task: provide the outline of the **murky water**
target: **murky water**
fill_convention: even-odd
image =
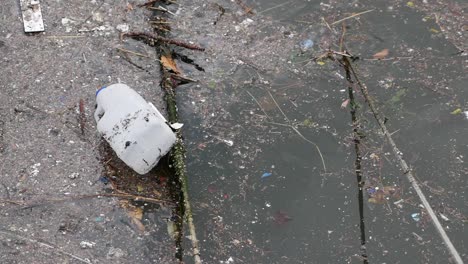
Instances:
[[[195,217],[206,263],[367,263],[447,263],[450,256],[394,157],[362,95],[355,89],[359,127],[362,174],[364,183],[362,216],[364,227],[360,228],[359,190],[355,170],[355,154],[350,107],[339,107],[349,97],[344,69],[337,63],[325,59],[320,65],[310,59],[323,53],[325,47],[338,50],[342,27],[331,25],[336,33],[331,32],[323,22],[322,17],[330,24],[358,12],[376,9],[355,19],[346,20],[345,46],[352,54],[360,57],[355,64],[380,110],[388,120],[387,125],[403,155],[413,170],[455,246],[466,260],[467,228],[467,169],[464,161],[468,155],[468,120],[461,114],[451,113],[459,108],[466,112],[468,93],[466,87],[466,57],[456,55],[458,50],[441,32],[434,18],[405,2],[396,1],[391,7],[386,1],[359,3],[322,3],[318,1],[264,1],[244,1],[253,7],[257,15],[250,16],[259,30],[257,35],[282,34],[294,44],[283,47],[285,56],[276,54],[284,59],[270,70],[259,69],[259,60],[234,66],[222,62],[222,55],[212,63],[218,73],[207,71],[214,81],[185,87],[185,93],[179,93],[183,120],[192,129],[184,131],[189,151],[188,166]],[[273,27],[263,26],[259,16],[270,17],[274,25],[287,27],[280,34]],[[389,48],[388,60],[373,60],[373,54]],[[239,23],[249,16],[238,17]],[[324,166],[316,145],[323,157]]]

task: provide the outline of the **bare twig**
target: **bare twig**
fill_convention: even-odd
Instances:
[[[292,0],[285,2],[277,5],[270,8],[268,8],[259,12],[257,13],[259,14],[263,14],[261,13],[267,12],[280,7],[290,3],[294,1]]]
[[[166,42],[164,43],[171,44],[189,49],[195,50],[204,51],[205,49],[196,45],[191,44],[183,42],[179,40],[170,39],[156,35],[150,33],[144,32],[130,32],[126,33],[122,33],[120,37],[122,39],[125,37],[140,38],[144,38],[148,40]]]
[[[247,90],[245,90],[252,98],[256,103],[265,115],[266,117],[270,117],[269,116],[263,108],[255,97]]]
[[[329,24],[325,19],[326,18],[322,17],[322,20],[330,31],[333,33],[335,33],[337,32],[333,29],[332,28]]]
[[[141,57],[147,58],[151,58],[150,56],[140,53],[133,51],[128,50],[121,48],[117,47],[116,49],[122,52],[130,54]]]
[[[83,263],[92,264],[93,262],[88,259],[82,258],[68,252],[64,251],[53,245],[42,242],[38,240],[22,236],[18,234],[4,230],[0,230],[0,234],[17,238],[18,239],[24,240],[47,248],[59,254],[65,255],[71,258],[79,261]]]
[[[332,23],[329,25],[333,25],[332,26],[339,23],[352,18],[355,17],[360,16],[360,15],[374,11],[376,9],[372,9],[370,10],[365,11],[358,13],[356,13],[352,15],[339,20]]]
[[[288,123],[289,124],[282,124],[282,126],[290,127],[292,130],[304,140],[309,143],[313,145],[316,149],[321,159],[324,171],[325,172],[327,171],[324,159],[322,153],[320,149],[316,143],[306,138],[297,128],[293,126],[291,121],[286,115],[277,102],[270,92],[268,92],[273,101],[284,117]],[[272,124],[279,125],[279,123],[269,122]]]
[[[344,40],[346,32],[346,27],[344,22],[342,25],[342,34],[340,38],[339,49],[340,52],[344,52],[343,51]]]
[[[53,35],[51,36],[47,36],[44,38],[57,39],[69,39],[80,38],[84,38],[88,36],[82,35]]]
[[[147,7],[148,9],[153,10],[159,11],[166,12],[174,16],[175,16],[175,14],[169,10],[163,7],[159,6],[157,7]]]
[[[457,264],[463,264],[463,261],[460,256],[437,217],[426,197],[422,191],[410,168],[402,156],[401,152],[398,148],[386,126],[384,120],[380,117],[381,115],[375,106],[373,101],[370,96],[366,85],[360,81],[359,77],[351,63],[347,57],[343,56],[343,61],[348,68],[350,69],[352,74],[376,120],[389,143],[395,156],[404,172],[408,180],[416,192],[424,207],[427,211],[431,219],[434,226],[438,232],[453,258]]]
[[[121,191],[117,191],[120,193],[103,193],[99,194],[83,195],[69,196],[61,198],[47,198],[40,201],[27,202],[19,200],[15,201],[10,199],[0,199],[0,202],[8,203],[23,206],[27,208],[38,206],[49,203],[55,203],[64,202],[72,200],[90,199],[94,198],[107,197],[114,197],[136,201],[141,201],[156,204],[166,203],[170,204],[174,202],[170,201],[153,198],[135,195],[127,193]]]
[[[254,15],[255,13],[253,12],[253,8],[249,7],[244,3],[243,2],[242,0],[236,0],[236,3],[244,9],[245,13],[248,13]]]

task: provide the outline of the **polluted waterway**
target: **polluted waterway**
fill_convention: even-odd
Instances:
[[[51,35],[45,41],[45,51],[57,51],[57,66],[39,67],[40,73],[34,79],[2,80],[2,94],[9,92],[21,99],[4,101],[5,109],[14,104],[15,109],[0,114],[0,151],[14,167],[2,164],[2,205],[6,200],[10,208],[2,212],[1,251],[8,263],[50,263],[51,259],[76,263],[198,263],[197,255],[205,263],[459,263],[467,258],[468,219],[466,158],[468,154],[468,92],[466,88],[467,46],[466,4],[461,1],[368,1],[353,2],[288,0],[180,1],[119,2],[112,5],[106,2],[65,8],[58,3],[43,4],[45,18],[55,16],[58,22],[48,26]],[[123,163],[97,133],[92,117],[95,88],[118,82],[126,83],[163,111],[172,112],[165,104],[161,85],[174,86],[183,140],[187,179],[193,225],[187,224],[182,181],[170,155],[160,160],[158,167],[141,177]],[[441,225],[438,230],[414,185],[411,176],[421,189]],[[57,87],[46,98],[29,88],[29,80],[41,87]],[[14,50],[10,33],[0,40],[0,52]],[[57,83],[48,83],[41,75],[57,74]],[[441,229],[447,234],[451,247],[440,235]],[[200,253],[194,255],[193,245],[197,239]],[[20,133],[26,123],[35,128],[26,127],[29,134]],[[28,39],[23,46],[38,45]],[[401,160],[405,160],[410,168],[402,168]],[[13,6],[1,9],[12,13]],[[52,14],[51,10],[60,10],[63,14]],[[72,84],[62,87],[59,80]],[[38,160],[44,152],[49,157]]]
[[[202,4],[196,1],[181,6],[179,20],[171,31],[174,35],[201,43],[208,51],[189,54],[206,72],[200,72],[186,65],[183,71],[201,82],[184,86],[178,93],[183,122],[190,128],[183,131],[188,149],[187,162],[191,196],[203,259],[212,263],[457,263],[437,231],[406,175],[355,81],[350,85],[355,101],[350,101],[346,72],[336,52],[333,60],[323,56],[328,50],[349,52],[362,81],[366,86],[392,137],[454,246],[465,261],[467,240],[466,166],[468,121],[465,113],[467,106],[466,73],[466,26],[463,21],[466,4],[454,2],[394,1],[337,2],[305,1],[216,1]]]

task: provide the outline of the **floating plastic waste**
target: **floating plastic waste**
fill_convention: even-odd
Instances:
[[[97,123],[97,129],[112,148],[120,159],[135,171],[140,174],[145,174],[155,167],[161,158],[169,152],[176,140],[176,136],[161,113],[156,108],[153,104],[149,103],[134,90],[124,84],[114,84],[107,87],[103,87],[96,92],[96,97],[97,107],[94,116]]]

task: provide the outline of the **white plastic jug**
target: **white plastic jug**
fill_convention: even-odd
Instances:
[[[116,153],[119,158],[135,171],[140,174],[146,174],[159,163],[160,158],[167,154],[176,141],[176,136],[161,113],[150,103],[146,102],[136,91],[124,84],[114,84],[107,87],[103,87],[96,92],[96,97],[97,107],[94,116],[97,123],[97,129],[102,135]]]

